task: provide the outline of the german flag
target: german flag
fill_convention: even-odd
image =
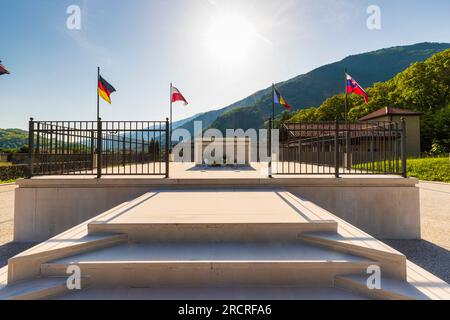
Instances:
[[[116,92],[116,89],[104,79],[99,75],[98,82],[98,95],[104,99],[104,100],[110,104],[111,104],[111,100],[110,95],[114,92]]]
[[[1,64],[2,60],[1,62],[0,60],[0,75],[6,74],[10,74],[10,72]]]

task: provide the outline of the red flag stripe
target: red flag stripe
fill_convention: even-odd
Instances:
[[[179,101],[184,102],[185,105],[189,104],[188,103],[187,101],[178,89],[174,87],[172,87],[172,102],[177,102]]]
[[[0,65],[0,75],[5,74],[10,74],[8,70],[1,64]]]

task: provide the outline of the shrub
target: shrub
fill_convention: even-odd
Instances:
[[[408,177],[411,177],[426,181],[445,182],[450,184],[450,160],[448,156],[439,158],[435,157],[415,159],[407,159],[407,173]],[[376,162],[374,163],[353,165],[353,168],[364,171],[368,170],[375,173],[383,173],[389,166],[389,162]]]
[[[0,181],[7,181],[5,182],[13,181],[17,179],[27,177],[28,173],[28,166],[24,165],[19,165],[15,166],[8,166],[0,167]]]
[[[414,159],[408,160],[408,176],[417,178],[421,180],[443,182],[450,183],[450,158],[425,158],[423,159]]]

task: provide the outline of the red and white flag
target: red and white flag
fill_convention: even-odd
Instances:
[[[352,93],[363,96],[366,104],[368,104],[369,100],[369,97],[367,93],[350,75],[346,73],[347,84],[346,91],[347,94]]]
[[[172,90],[171,95],[172,102],[176,102],[180,101],[184,103],[184,105],[188,105],[188,103],[187,101],[181,93],[177,88],[172,86]]]
[[[0,60],[0,75],[6,74],[10,74],[10,72],[1,64],[2,60],[1,62]]]

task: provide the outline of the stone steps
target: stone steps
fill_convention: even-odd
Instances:
[[[88,225],[89,234],[93,235],[107,233],[126,234],[131,242],[137,242],[217,242],[248,242],[295,241],[303,233],[319,231],[322,232],[336,232],[338,224],[334,221],[311,221],[313,222],[297,223],[198,223],[194,224],[186,223],[105,223],[99,223],[93,222]]]
[[[107,234],[87,235],[86,232],[79,237],[64,241],[60,238],[47,241],[8,260],[8,283],[11,284],[28,279],[31,279],[40,275],[40,268],[41,264],[52,260],[104,248],[126,242],[128,239],[127,235],[119,234]]]
[[[148,193],[81,224],[11,259],[7,268],[0,268],[0,299],[39,299],[50,298],[111,299],[133,297],[140,299],[286,299],[358,299],[362,298],[389,299],[446,299],[449,288],[447,284],[407,261],[405,256],[367,234],[312,203],[281,190],[237,191],[210,190],[206,191],[160,191]],[[66,272],[70,265],[80,266],[82,279],[89,280],[89,288],[68,293],[65,283],[68,276]],[[369,291],[365,284],[368,266],[380,266],[385,287],[379,292]]]
[[[203,288],[199,287],[187,288],[166,287],[150,288],[110,287],[106,288],[102,287],[90,287],[85,290],[71,292],[55,298],[57,300],[159,300],[172,300],[187,301],[206,300],[210,301],[221,300],[243,301],[300,300],[369,300],[366,296],[334,288],[319,288],[313,287],[303,288],[281,287],[245,288],[241,287],[229,288],[218,287],[212,288]]]
[[[57,260],[41,265],[41,275],[46,276],[63,276],[70,264],[80,266],[82,276],[89,276],[93,285],[109,285],[139,287],[207,287],[245,286],[256,287],[261,286],[268,287],[279,286],[302,287],[310,286],[325,287],[332,287],[336,274],[364,274],[370,265],[379,265],[375,261],[299,243],[279,244],[258,243],[248,244],[237,243],[191,244],[187,243],[178,244],[128,244]]]
[[[159,191],[147,193],[142,196],[88,224],[88,234],[109,233],[116,233],[127,234],[131,242],[219,242],[240,241],[244,242],[265,241],[275,241],[279,242],[296,240],[301,233],[312,232],[337,232],[338,224],[328,212],[317,213],[305,207],[288,193],[280,190],[261,190],[257,191],[245,190],[235,191],[214,189],[207,191]]]
[[[371,259],[379,262],[384,274],[400,280],[406,281],[407,277],[406,268],[406,256],[398,252],[372,237],[353,227],[352,232],[347,234],[341,227],[337,233],[322,232],[316,233],[305,233],[300,235],[299,239],[311,244],[316,245],[333,250]]]
[[[0,300],[35,300],[50,299],[50,298],[69,293],[66,283],[67,278],[38,278],[30,281],[17,283],[13,285],[9,285],[0,291]],[[86,286],[88,283],[88,279],[82,279],[82,286]]]
[[[361,294],[374,299],[385,300],[430,300],[430,297],[422,293],[415,287],[407,282],[387,277],[382,277],[381,284],[381,289],[369,289],[367,285],[367,277],[356,275],[350,275],[346,276],[337,276],[335,280],[335,287]]]

